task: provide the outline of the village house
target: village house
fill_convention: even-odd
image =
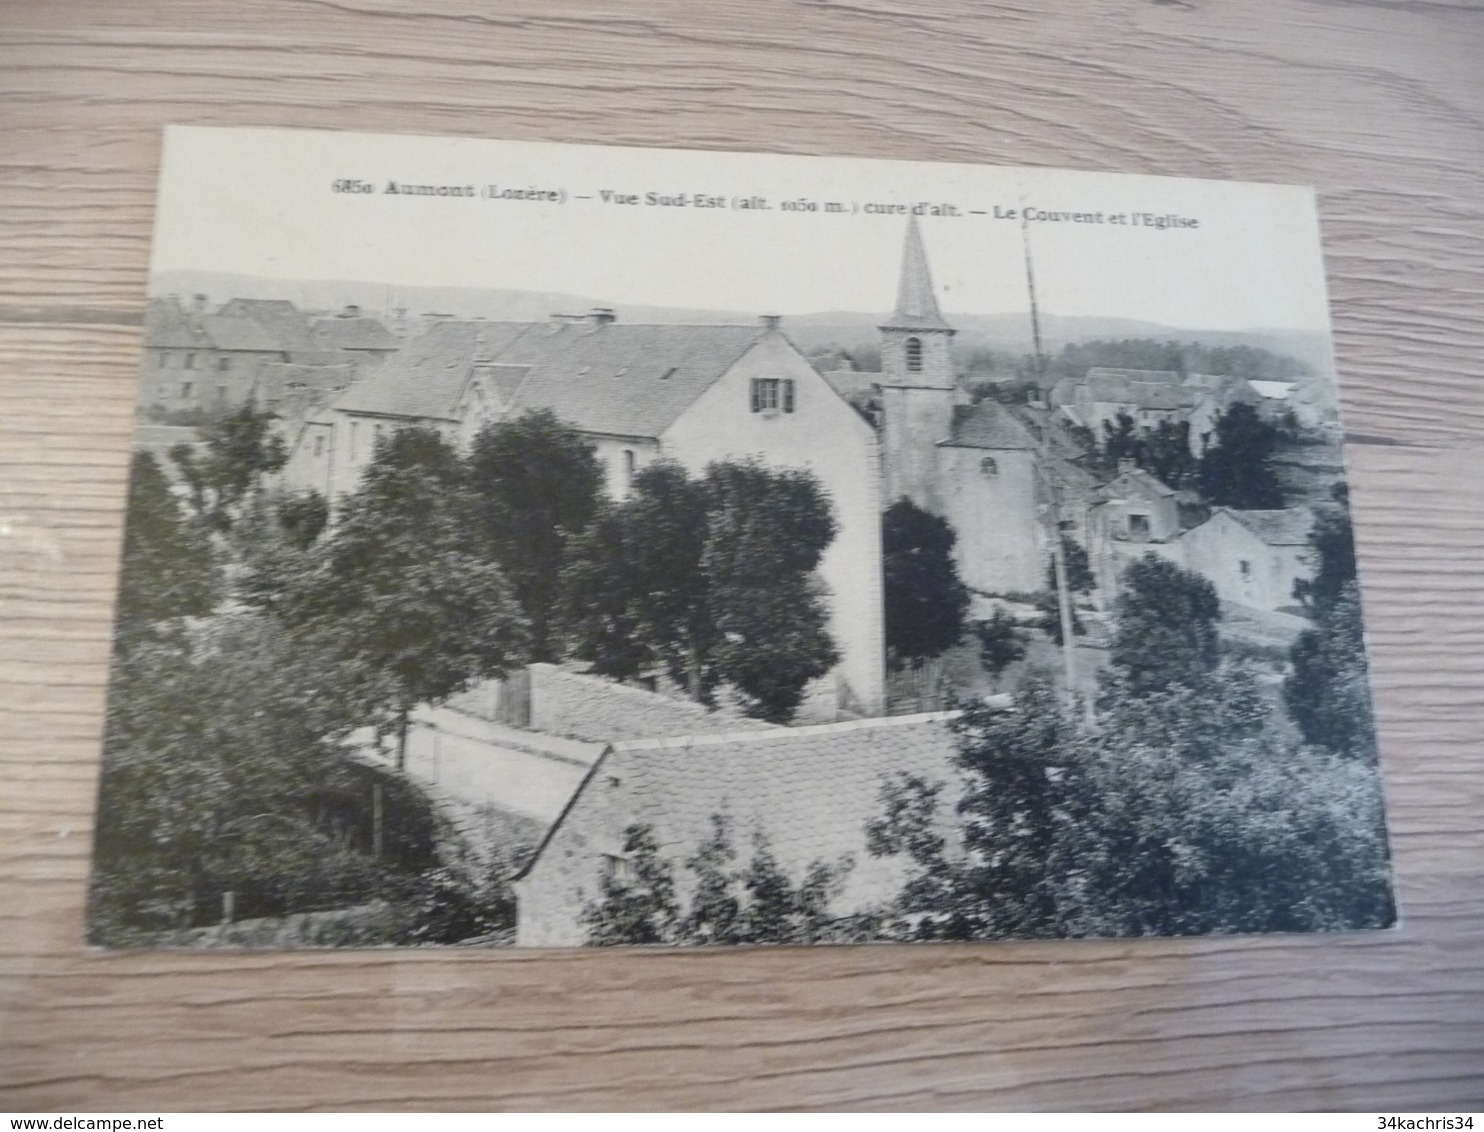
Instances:
[[[546,323],[504,323],[478,320],[439,322],[335,400],[326,412],[309,415],[284,473],[287,487],[320,489],[332,500],[355,489],[381,435],[413,423],[434,427],[456,446],[466,447],[483,426],[534,409],[549,410],[580,433],[596,449],[611,497],[626,497],[636,472],[660,458],[674,459],[697,474],[715,460],[757,458],[774,467],[813,470],[831,502],[839,530],[818,568],[830,602],[829,629],[843,658],[835,671],[809,690],[804,715],[878,714],[884,707],[884,658],[881,580],[879,459],[874,429],[811,368],[771,315],[754,326],[640,325],[620,323],[601,307],[583,316],[558,316]]]
[[[1238,510],[1222,507],[1215,510],[1207,521],[1181,535],[1179,543],[1184,565],[1211,580],[1221,601],[1269,611],[1284,610],[1298,605],[1293,593],[1295,581],[1312,576],[1309,536],[1315,518],[1305,507],[1280,510]]]
[[[1183,554],[1178,545],[1181,529],[1178,492],[1126,459],[1120,462],[1118,476],[1094,492],[1088,511],[1086,548],[1096,583],[1095,598],[1106,608],[1117,594],[1119,576],[1131,561],[1153,551],[1183,564]]]
[[[150,415],[209,412],[238,407],[252,399],[264,367],[291,363],[303,367],[330,366],[381,356],[371,351],[352,352],[314,334],[308,319],[289,301],[234,298],[213,313],[205,295],[197,294],[187,309],[175,295],[151,300],[146,311],[143,367],[139,394],[141,406]]]
[[[782,869],[796,885],[815,862],[841,870],[842,885],[828,907],[832,916],[843,917],[879,909],[900,894],[909,865],[902,857],[872,857],[867,848],[867,823],[884,815],[883,786],[892,775],[909,774],[942,784],[955,782],[956,742],[943,714],[859,720],[816,726],[615,742],[600,755],[517,879],[517,946],[578,946],[587,940],[584,911],[601,897],[603,877],[628,878],[633,865],[624,847],[626,829],[646,825],[675,877],[677,901],[686,908],[695,892],[695,877],[684,865],[712,835],[714,814],[727,819],[740,867],[751,861],[756,837],[763,837]],[[938,814],[941,831],[953,846],[952,791],[946,791]]]

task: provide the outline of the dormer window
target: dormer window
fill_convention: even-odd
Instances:
[[[906,370],[910,373],[920,373],[922,369],[922,341],[916,337],[908,337],[905,343]]]
[[[760,378],[753,378],[751,384],[750,411],[754,413],[793,413],[795,408],[794,379]]]

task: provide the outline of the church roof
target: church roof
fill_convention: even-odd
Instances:
[[[904,245],[897,302],[895,308],[882,328],[903,329],[952,330],[939,311],[926,255],[915,215],[910,218]]]
[[[963,407],[956,412],[949,439],[941,442],[944,446],[1005,450],[1039,450],[1042,446],[1030,429],[1005,406],[991,400],[983,400],[972,406]]]

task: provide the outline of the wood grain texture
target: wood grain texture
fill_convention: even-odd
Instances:
[[[593,0],[10,0],[0,8],[0,775],[0,1106],[23,1109],[642,1107],[1441,1108],[1484,1104],[1484,580],[1484,478],[1479,475],[1484,414],[1484,10],[1463,0],[1099,0],[1051,5],[970,0],[751,0],[745,3]],[[286,955],[89,953],[79,941],[160,126],[168,122],[294,126],[1037,165],[1315,184],[1324,226],[1351,464],[1403,926],[1369,936],[644,954],[304,953]]]

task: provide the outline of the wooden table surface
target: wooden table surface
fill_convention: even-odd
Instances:
[[[1433,1110],[1484,1105],[1484,474],[1484,9],[1469,0],[1017,0],[646,0],[6,0],[0,7],[0,829],[0,1107],[47,1111],[251,1108],[759,1107],[1314,1108]],[[95,954],[79,943],[160,131],[164,123],[309,127],[1018,164],[1314,184],[1320,195],[1402,920],[1394,932],[1348,937],[563,955],[465,953]]]

